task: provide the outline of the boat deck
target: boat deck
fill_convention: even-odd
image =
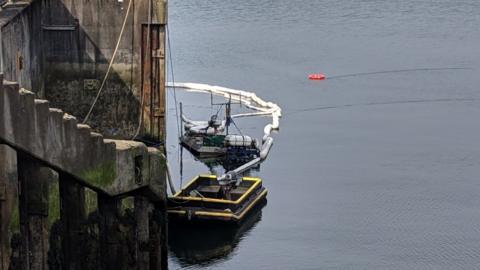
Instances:
[[[168,207],[168,212],[170,217],[191,220],[199,219],[208,220],[220,220],[238,222],[257,204],[266,199],[267,191],[262,185],[262,181],[259,178],[245,177],[238,187],[233,188],[227,192],[222,189],[217,180],[216,176],[209,176],[199,176],[194,179],[175,195],[169,198]]]

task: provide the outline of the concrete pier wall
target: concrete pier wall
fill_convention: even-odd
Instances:
[[[105,0],[34,0],[23,2],[9,2],[0,8],[0,270],[15,269],[166,269],[165,160],[161,150],[148,147],[141,143],[129,141],[139,129],[139,136],[154,137],[161,141],[164,136],[165,106],[165,39],[166,5],[164,1],[134,0],[117,1]],[[81,124],[99,89],[113,55],[125,17],[127,20],[110,73],[97,103],[86,125]],[[138,202],[127,211],[122,210],[128,196]]]
[[[149,114],[159,114],[162,118],[164,114],[165,95],[161,95],[156,104],[161,108],[156,112],[144,111],[142,118],[142,95],[144,108],[150,101],[150,95],[142,93],[145,83],[142,74],[142,64],[151,59],[158,61],[161,68],[156,70],[161,94],[165,91],[163,87],[165,81],[164,58],[165,45],[164,29],[167,14],[165,1],[133,0],[118,1],[104,0],[93,1],[87,0],[34,0],[30,3],[20,2],[6,5],[0,10],[1,70],[5,79],[18,82],[20,86],[35,91],[38,98],[45,98],[51,100],[53,106],[75,116],[82,122],[87,114],[101,86],[118,41],[119,45],[112,67],[98,101],[87,123],[98,132],[109,138],[125,139],[134,137],[138,129],[141,136],[162,138],[164,134],[164,122],[160,131],[149,128],[150,122]],[[149,49],[161,48],[159,52],[142,52],[142,43],[143,28],[149,20],[153,23],[162,25],[162,37],[153,41],[159,44]],[[127,22],[120,37],[125,17]]]
[[[41,0],[44,7],[41,19],[44,30],[45,39],[43,44],[47,66],[46,87],[46,97],[52,101],[55,107],[61,108],[83,120],[87,113],[101,85],[116,46],[128,8],[129,1],[81,1]],[[93,128],[109,137],[120,138],[133,137],[139,122],[140,103],[138,95],[139,82],[137,82],[139,65],[135,50],[141,44],[135,45],[134,16],[141,10],[140,3],[146,1],[138,1],[139,3],[130,8],[127,21],[114,62],[113,69],[103,90],[99,101],[92,113],[89,123]]]
[[[18,82],[21,86],[27,89],[34,89],[42,99],[45,95],[44,89],[45,85],[44,78],[44,58],[42,45],[43,33],[40,22],[41,12],[41,1],[33,1],[32,4],[24,2],[8,4],[0,11],[0,46],[1,50],[0,57],[0,73],[3,73],[6,80],[14,81]]]
[[[141,142],[104,139],[102,135],[92,132],[89,126],[79,124],[75,118],[57,109],[50,108],[47,100],[34,99],[34,92],[19,88],[18,84],[4,81],[0,75],[0,184],[0,253],[1,269],[46,269],[63,265],[65,269],[127,269],[137,264],[145,266],[148,256],[149,266],[166,264],[166,227],[165,205],[166,197],[165,160],[159,149],[147,147]],[[97,192],[98,202],[97,220],[88,221],[86,217],[85,187]],[[134,196],[145,203],[135,205],[137,215],[124,216],[119,212],[124,197]],[[85,268],[76,258],[83,253],[91,263],[91,268]],[[60,219],[57,231],[52,229],[50,217],[55,216],[58,210]],[[57,183],[61,189],[52,195],[51,185]],[[138,248],[144,245],[146,240],[151,248],[137,252]],[[92,246],[98,249],[100,256],[88,252]],[[96,226],[98,230],[89,234],[87,225]],[[17,244],[13,244],[12,234],[18,231]],[[53,211],[54,200],[60,206]],[[148,229],[141,230],[138,226],[148,225]],[[135,238],[138,229],[141,237]],[[18,228],[11,227],[18,221]]]
[[[42,13],[41,22],[44,36],[43,49],[45,53],[46,73],[45,82],[46,98],[52,101],[54,106],[62,109],[82,120],[87,114],[102,83],[119,41],[119,46],[114,59],[112,69],[105,84],[98,102],[94,109],[88,122],[94,129],[108,137],[115,138],[130,138],[134,136],[140,124],[142,82],[141,69],[142,23],[147,23],[150,17],[152,21],[165,23],[165,6],[163,1],[154,1],[149,5],[149,1],[141,0],[112,1],[108,0],[91,1],[87,0],[76,1],[70,0],[42,0]],[[126,22],[121,38],[120,35],[125,18]],[[141,134],[147,133],[147,129],[141,128]],[[151,15],[147,15],[150,9]]]
[[[47,100],[35,99],[34,93],[23,89],[19,89],[18,83],[0,82],[0,114],[2,118],[0,125],[0,142],[9,145],[17,151],[40,160],[47,166],[70,175],[85,186],[109,196],[119,196],[142,188],[151,188],[151,193],[159,198],[163,197],[163,190],[164,178],[162,173],[164,160],[156,149],[147,147],[143,143],[132,141],[103,139],[103,135],[93,132],[88,125],[79,124],[76,118],[63,112],[59,109],[51,108]]]

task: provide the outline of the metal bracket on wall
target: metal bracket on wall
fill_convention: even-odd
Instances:
[[[163,51],[159,49],[155,49],[157,50],[152,50],[152,56],[155,58],[165,59],[163,58],[165,57]]]
[[[19,53],[21,52],[17,52],[17,60],[16,58],[17,66],[17,71],[19,71],[23,70],[23,56]]]
[[[154,108],[154,117],[164,117],[165,115],[165,109],[163,108]]]
[[[75,31],[77,27],[76,25],[42,25],[42,30],[47,31]]]
[[[135,183],[139,185],[141,185],[143,181],[143,172],[142,174],[143,166],[143,158],[142,156],[138,156],[134,158],[134,162],[135,168],[134,166],[135,172]]]

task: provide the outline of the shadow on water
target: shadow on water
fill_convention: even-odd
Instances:
[[[262,216],[262,209],[267,203],[266,199],[258,205],[246,216],[242,222],[238,224],[222,223],[223,222],[186,223],[178,222],[169,224],[169,237],[168,242],[171,253],[178,259],[181,266],[186,267],[195,265],[208,266],[220,261],[227,260],[235,250],[240,242],[252,231],[261,220]]]

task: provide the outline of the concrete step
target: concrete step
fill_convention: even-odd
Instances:
[[[49,114],[49,102],[46,100],[34,99],[34,123],[33,128],[34,132],[33,136],[36,137],[32,139],[33,147],[36,147],[35,152],[45,152],[47,149],[45,144],[48,140],[44,138],[38,140],[34,139],[40,137],[44,136],[48,136],[49,131],[48,126]]]
[[[90,126],[85,124],[77,124],[77,129],[81,132],[85,132],[89,134],[89,136],[92,131]]]
[[[118,196],[129,193],[142,188],[148,188],[152,194],[157,194],[159,199],[164,197],[164,180],[160,171],[163,160],[158,152],[148,148],[142,143],[132,141],[104,139],[102,135],[93,131],[90,126],[80,123],[77,118],[58,109],[50,107],[47,100],[37,99],[33,92],[20,88],[17,83],[3,81],[3,76],[0,75],[0,140],[5,142],[14,148],[42,161],[56,170],[69,174],[91,188],[112,196]]]

